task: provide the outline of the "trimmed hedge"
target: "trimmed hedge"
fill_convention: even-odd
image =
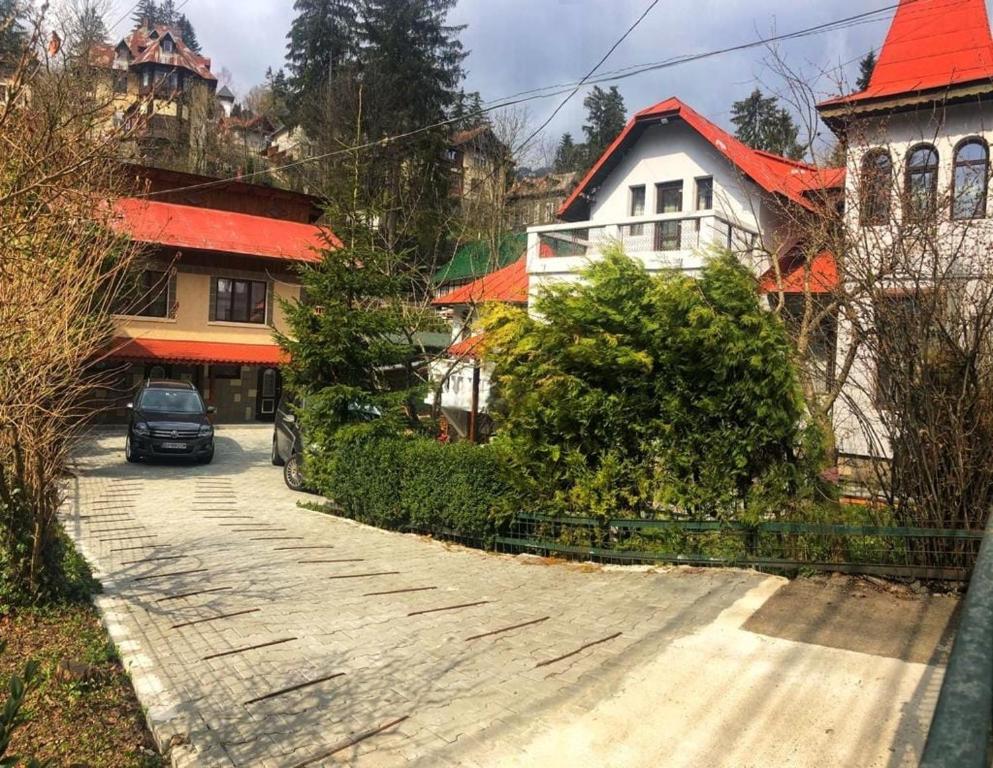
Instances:
[[[328,449],[307,457],[308,479],[315,489],[339,505],[344,516],[382,528],[415,531],[458,537],[484,544],[495,533],[502,511],[510,509],[512,488],[505,475],[503,464],[495,448],[464,443],[443,444],[426,437],[401,437],[379,434],[374,424],[340,429]]]

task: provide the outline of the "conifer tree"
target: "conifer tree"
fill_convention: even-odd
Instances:
[[[583,101],[588,114],[583,130],[586,137],[585,156],[585,164],[588,166],[593,164],[614,139],[623,129],[626,122],[626,112],[623,98],[616,85],[605,91],[596,85],[592,90]]]
[[[140,0],[132,16],[132,23],[137,27],[147,23],[148,25],[153,26],[157,23],[160,15],[159,8],[155,0]]]
[[[859,76],[856,82],[856,87],[861,91],[868,88],[877,61],[876,56],[874,51],[870,50],[861,60],[859,64]]]
[[[805,150],[797,141],[799,130],[787,109],[781,108],[775,96],[766,96],[757,88],[745,99],[733,103],[731,121],[736,128],[735,136],[750,147],[795,159],[802,157]]]
[[[177,19],[177,14],[174,0],[163,0],[158,9],[158,15],[156,23],[167,26],[175,26]]]
[[[358,0],[294,0],[296,14],[287,37],[287,64],[289,84],[293,95],[293,107],[297,121],[307,122],[303,112],[324,94],[334,76],[343,65],[354,61],[356,50]]]
[[[193,26],[186,15],[182,14],[178,18],[175,26],[185,45],[191,50],[196,53],[201,53],[202,49]]]
[[[20,20],[22,11],[23,10],[17,0],[0,0],[0,66],[14,66],[22,53],[26,35]]]
[[[576,171],[580,170],[583,163],[582,154],[584,151],[584,147],[575,145],[571,133],[567,132],[562,136],[557,148],[553,163],[553,168],[556,173],[562,173]]]

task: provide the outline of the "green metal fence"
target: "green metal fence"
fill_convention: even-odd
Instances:
[[[993,753],[993,640],[993,534],[992,516],[968,588],[957,633],[926,742],[921,768],[989,768]]]
[[[974,565],[983,535],[982,531],[885,526],[766,522],[751,525],[737,522],[650,519],[558,517],[520,512],[494,543],[502,551],[553,555],[616,563],[674,563],[692,565],[753,567],[770,570],[823,570],[936,580],[966,580]]]

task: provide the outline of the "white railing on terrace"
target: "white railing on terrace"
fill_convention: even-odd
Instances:
[[[573,257],[586,258],[600,256],[609,244],[620,244],[629,255],[652,255],[664,259],[678,260],[695,251],[704,250],[712,246],[725,247],[736,252],[753,252],[758,246],[758,232],[710,212],[695,213],[680,212],[630,218],[606,223],[580,222],[533,227],[528,229],[529,252],[535,254],[541,259],[553,259]]]

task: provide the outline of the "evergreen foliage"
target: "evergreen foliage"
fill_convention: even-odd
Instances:
[[[583,159],[584,147],[575,145],[571,133],[567,132],[562,137],[556,150],[553,164],[553,168],[556,173],[562,173],[580,170],[583,164]]]
[[[198,54],[202,52],[202,47],[198,40],[194,27],[186,15],[182,14],[178,18],[175,25],[178,32],[184,43],[189,49]]]
[[[859,67],[859,76],[856,82],[856,86],[859,91],[865,90],[869,85],[877,61],[875,52],[871,50],[860,60]]]
[[[427,437],[384,435],[378,424],[347,427],[339,432],[325,462],[311,473],[312,480],[323,495],[334,500],[343,515],[378,527],[463,537],[473,543],[482,544],[492,535],[501,511],[507,506],[513,490],[505,477],[501,457],[493,448],[466,443],[444,444]]]
[[[295,0],[294,7],[296,14],[287,37],[287,67],[296,110],[300,111],[307,102],[324,98],[332,78],[344,65],[354,63],[357,50],[358,20],[358,0]]]
[[[682,514],[753,520],[764,514],[780,515],[813,497],[820,454],[819,433],[804,424],[803,402],[792,363],[788,335],[778,319],[760,307],[752,276],[729,254],[714,254],[699,280],[677,273],[651,276],[617,247],[586,271],[583,283],[551,287],[534,302],[538,320],[519,308],[495,307],[487,318],[486,358],[495,365],[497,435],[494,442],[507,458],[520,494],[535,511],[608,517],[636,514],[647,507]]]
[[[159,13],[159,8],[155,0],[140,0],[135,8],[131,18],[133,23],[136,27],[146,23],[153,25],[158,23]]]
[[[66,45],[70,53],[86,56],[94,44],[105,43],[108,33],[104,19],[95,2],[91,0],[85,0],[82,4],[73,8],[73,14],[68,23]]]
[[[750,147],[794,159],[801,159],[805,152],[805,147],[797,142],[799,130],[788,110],[779,106],[778,99],[774,96],[764,96],[760,89],[756,88],[749,96],[744,99],[733,103],[731,121],[736,129],[735,136]]]
[[[0,73],[6,68],[13,68],[23,51],[26,40],[26,33],[22,23],[23,8],[18,0],[0,0]]]
[[[595,85],[593,89],[583,101],[587,111],[587,121],[582,128],[586,138],[585,147],[585,166],[591,166],[624,128],[626,121],[626,112],[623,97],[616,86],[612,86],[606,91]]]

